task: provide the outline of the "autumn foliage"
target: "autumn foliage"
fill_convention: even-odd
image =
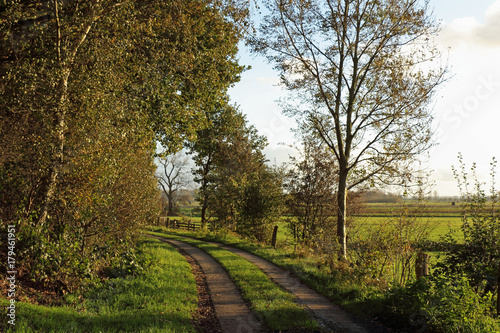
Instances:
[[[242,69],[235,60],[245,8],[215,1],[84,1],[11,2],[0,8],[0,221],[3,230],[7,225],[16,225],[18,278],[22,289],[44,289],[60,296],[98,279],[112,265],[128,265],[133,257],[132,240],[140,226],[156,218],[158,197],[154,160],[157,141],[172,153],[178,150],[185,140],[207,125],[202,110],[225,97],[225,90],[236,81]]]

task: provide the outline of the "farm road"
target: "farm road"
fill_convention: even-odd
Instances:
[[[338,332],[361,333],[379,331],[377,330],[367,329],[353,320],[349,314],[312,289],[301,283],[299,279],[295,277],[289,272],[277,266],[262,258],[240,249],[217,243],[207,242],[209,244],[217,246],[234,253],[248,260],[254,264],[260,269],[272,280],[287,291],[296,296],[298,303],[306,306],[323,329],[330,332]]]
[[[298,303],[306,306],[321,327],[321,332],[368,333],[386,333],[394,331],[374,322],[356,319],[326,298],[304,284],[289,272],[260,257],[240,249],[223,244],[205,241],[208,244],[222,248],[240,256],[251,262],[264,272],[269,278],[281,287],[295,296]],[[264,326],[254,315],[242,299],[234,283],[220,264],[202,250],[181,241],[156,236],[148,235],[169,243],[175,247],[184,251],[196,259],[206,275],[206,279],[211,292],[216,313],[224,333],[249,332],[266,332]],[[182,237],[188,239],[195,240],[194,238]]]
[[[176,240],[150,235],[146,235],[168,243],[186,253],[195,259],[201,267],[205,275],[208,286],[209,287],[216,315],[223,333],[235,333],[239,332],[252,333],[266,332],[262,325],[253,314],[242,298],[234,283],[221,265],[210,256],[203,251],[186,243]]]

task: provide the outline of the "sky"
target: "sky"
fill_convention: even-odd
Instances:
[[[476,162],[478,178],[486,183],[490,178],[490,164],[493,157],[500,158],[500,0],[430,0],[430,6],[433,10],[433,16],[441,22],[442,28],[436,40],[444,53],[443,61],[448,63],[451,78],[438,89],[432,108],[435,119],[435,138],[438,144],[429,151],[427,157],[429,170],[433,170],[431,180],[435,185],[434,190],[441,196],[452,196],[460,194],[453,175],[452,166],[459,167],[458,154],[462,154],[465,164],[468,168]],[[289,146],[296,141],[290,128],[295,127],[295,120],[282,115],[280,106],[276,101],[281,97],[286,97],[287,93],[280,87],[278,75],[262,56],[252,56],[243,44],[238,55],[241,65],[250,65],[251,69],[242,74],[242,79],[229,92],[232,103],[239,105],[240,110],[247,115],[249,122],[257,128],[260,134],[268,137],[269,146],[264,150],[270,162],[278,164],[288,161],[288,156],[295,151]]]

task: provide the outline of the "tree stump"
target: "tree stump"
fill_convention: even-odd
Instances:
[[[417,255],[416,265],[415,270],[416,268],[416,275],[417,279],[419,279],[425,276],[429,275],[429,254],[424,253],[420,251]]]

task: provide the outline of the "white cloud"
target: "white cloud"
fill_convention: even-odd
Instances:
[[[456,182],[453,178],[451,166],[458,164],[457,156],[458,152],[462,152],[466,165],[470,166],[475,161],[478,166],[478,177],[488,182],[488,168],[492,156],[500,157],[496,144],[500,139],[500,134],[497,128],[500,121],[500,67],[496,65],[500,55],[500,0],[495,0],[483,13],[483,18],[471,17],[472,13],[468,12],[467,17],[457,18],[443,28],[437,42],[444,47],[451,47],[448,56],[448,62],[453,76],[439,91],[440,98],[435,103],[436,119],[439,124],[439,134],[436,139],[440,143],[431,153],[430,163],[432,168],[436,170],[434,176],[437,182],[437,189],[440,194],[458,194]]]
[[[271,77],[259,77],[256,79],[258,83],[268,85],[277,86],[280,84],[280,80],[279,77],[275,76]]]
[[[500,47],[500,0],[496,0],[486,11],[484,19],[484,23],[482,23],[473,17],[458,18],[453,21],[442,29],[439,38],[440,43],[446,46],[453,46],[451,47],[467,44],[491,48]]]

